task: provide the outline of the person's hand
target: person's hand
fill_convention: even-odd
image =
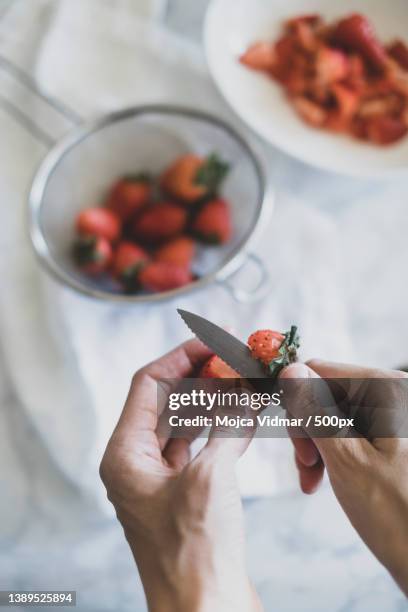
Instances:
[[[374,554],[386,567],[403,590],[408,596],[408,566],[407,562],[408,540],[408,440],[404,438],[375,438],[369,442],[365,437],[336,437],[294,438],[295,456],[302,490],[307,493],[314,493],[321,482],[326,467],[335,494],[354,527]],[[285,369],[281,375],[283,379],[321,378],[364,379],[402,379],[408,376],[402,372],[375,370],[354,366],[334,364],[313,360],[306,365],[295,364]],[[399,400],[392,396],[388,399],[391,404]],[[392,410],[401,406],[386,406]]]
[[[159,612],[174,611],[248,612],[262,609],[247,575],[245,559],[244,522],[241,501],[235,474],[235,464],[248,445],[249,439],[225,439],[210,437],[203,449],[194,460],[190,460],[190,439],[158,439],[155,430],[161,408],[158,404],[158,380],[163,379],[178,379],[191,376],[210,354],[206,348],[196,340],[192,340],[136,373],[123,412],[106,450],[101,466],[101,476],[121,523],[139,569],[150,610]]]

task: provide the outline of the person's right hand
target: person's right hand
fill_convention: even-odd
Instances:
[[[158,433],[157,424],[166,402],[172,381],[194,376],[212,353],[197,340],[191,340],[138,371],[133,379],[128,398],[116,428],[112,435],[101,464],[101,476],[135,558],[145,590],[150,612],[161,611],[260,612],[263,608],[247,574],[245,548],[244,516],[235,469],[237,461],[250,443],[252,434],[241,437],[221,437],[215,428],[211,430],[207,442],[198,455],[191,459],[190,444],[194,436],[186,434],[186,438],[170,438]]]
[[[335,494],[354,527],[370,549],[389,571],[405,593],[408,595],[408,442],[407,438],[379,438],[369,441],[363,437],[317,437],[313,439],[301,438],[293,439],[296,463],[298,468],[301,487],[305,493],[314,493],[322,480],[325,467],[326,468]],[[356,379],[391,378],[408,378],[403,372],[374,370],[353,366],[328,363],[314,360],[305,365],[296,363],[286,368],[281,375],[282,379],[298,378],[352,378]]]

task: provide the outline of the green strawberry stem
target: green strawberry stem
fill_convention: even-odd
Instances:
[[[300,345],[300,340],[297,326],[292,326],[290,330],[284,334],[285,339],[283,341],[279,350],[279,356],[271,361],[268,366],[269,371],[272,378],[276,379],[283,368],[292,363],[297,362],[297,350]]]
[[[292,325],[291,327],[288,344],[291,345],[293,344],[296,338],[297,338],[297,342],[299,342],[299,340],[297,336],[297,326]]]

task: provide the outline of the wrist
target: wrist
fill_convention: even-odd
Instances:
[[[237,578],[237,582],[235,588],[226,589],[225,587],[219,589],[216,583],[212,580],[207,581],[202,579],[194,580],[192,576],[188,576],[181,579],[177,588],[174,584],[170,586],[156,583],[152,589],[146,590],[146,595],[149,612],[188,612],[261,612],[262,608],[258,598],[247,576]]]
[[[244,565],[235,560],[216,558],[211,548],[205,543],[190,538],[188,546],[177,547],[176,553],[169,544],[158,550],[138,547],[138,552],[132,547],[143,584],[150,612],[215,612],[259,612],[262,608],[246,572]]]

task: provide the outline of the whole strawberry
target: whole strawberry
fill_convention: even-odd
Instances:
[[[287,365],[296,361],[297,357],[297,350],[300,344],[296,326],[292,326],[291,330],[283,334],[279,332],[270,330],[260,330],[253,333],[248,339],[247,343],[253,357],[261,361],[268,367],[271,376],[277,376],[281,369]]]
[[[119,238],[121,230],[121,223],[119,217],[113,212],[107,209],[99,207],[92,207],[84,210],[78,214],[75,224],[76,230],[81,236],[97,236],[105,239],[111,242],[115,241]]]
[[[158,250],[155,255],[155,259],[158,261],[162,261],[175,264],[189,268],[195,253],[195,245],[193,240],[187,236],[182,236],[167,243]]]
[[[237,378],[241,378],[239,374],[219,357],[216,355],[212,355],[207,361],[202,368],[199,374],[199,378],[225,378],[230,379]]]
[[[150,263],[143,268],[139,276],[139,280],[142,287],[146,290],[154,292],[159,292],[168,291],[182,287],[192,282],[192,276],[188,269],[183,266],[181,266],[171,263],[158,261]]]
[[[114,275],[124,286],[126,290],[130,291],[136,289],[139,284],[138,278],[143,267],[147,264],[149,257],[145,250],[133,243],[123,241],[118,246],[115,252],[112,264],[112,271]]]
[[[153,243],[161,242],[174,237],[183,232],[187,221],[187,213],[183,208],[167,202],[158,204],[145,210],[135,221],[133,225],[134,236],[144,242]]]
[[[160,181],[161,188],[169,195],[187,204],[192,204],[211,194],[215,194],[221,183],[224,179],[230,167],[215,154],[210,155],[206,158],[193,154],[187,154],[177,159],[163,174]]]
[[[123,221],[127,221],[134,216],[134,214],[144,206],[149,203],[152,193],[152,182],[149,175],[143,173],[139,174],[126,176],[117,181],[112,188],[108,198],[108,207],[116,213]]]
[[[197,238],[209,244],[224,244],[230,240],[232,233],[232,225],[231,221],[230,208],[226,200],[219,198],[210,201],[204,205],[195,218],[192,229]]]
[[[78,237],[73,244],[73,257],[76,264],[81,271],[91,276],[97,276],[104,272],[111,263],[112,255],[112,247],[107,239],[96,236]]]

